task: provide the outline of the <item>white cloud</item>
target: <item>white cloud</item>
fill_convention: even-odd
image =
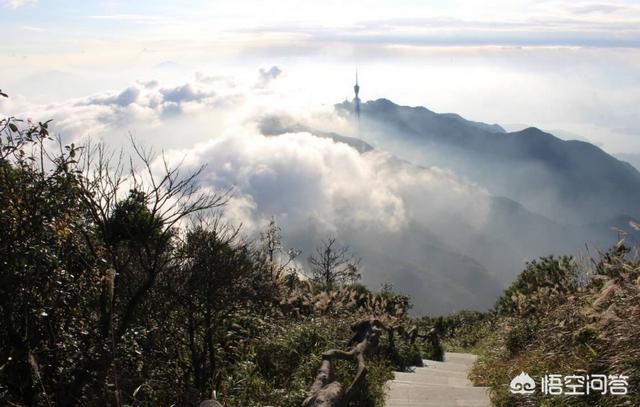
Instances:
[[[235,192],[226,213],[250,231],[273,215],[277,216],[287,229],[307,228],[311,225],[326,231],[336,233],[352,230],[398,233],[416,223],[423,225],[453,221],[480,228],[489,208],[488,194],[484,190],[457,179],[453,174],[437,169],[420,169],[397,161],[386,153],[375,151],[361,154],[346,144],[304,133],[288,133],[277,136],[264,136],[246,127],[188,149],[169,151],[169,162],[181,166],[181,170],[188,171],[204,164],[208,165],[201,179],[203,186],[219,191],[233,188]]]
[[[140,95],[141,91],[138,87],[133,86],[126,89],[117,95],[102,97],[97,97],[89,99],[88,104],[104,105],[108,105],[127,106],[137,101]]]
[[[160,83],[156,80],[152,80],[144,81],[139,80],[135,82],[141,85],[146,88],[150,88],[149,89],[157,87],[159,84]]]
[[[160,16],[137,14],[113,14],[111,15],[93,15],[88,17],[89,19],[98,20],[114,21],[125,22],[129,22],[143,24],[157,23],[162,21],[166,21],[166,18]]]
[[[221,88],[220,95],[209,85],[187,83],[179,86],[162,86],[156,81],[140,81],[119,92],[105,92],[81,98],[58,102],[54,104],[32,104],[20,97],[13,97],[7,100],[0,101],[4,113],[21,117],[31,117],[37,120],[53,119],[52,128],[65,142],[78,141],[87,137],[113,137],[113,133],[124,133],[137,129],[148,129],[155,128],[167,120],[176,118],[188,121],[190,116],[217,110],[235,107],[242,101],[241,95],[230,93],[229,89]]]
[[[25,25],[19,27],[19,30],[23,31],[32,32],[43,32],[46,30],[42,28],[34,26]]]
[[[216,95],[212,92],[208,92],[196,89],[190,84],[185,84],[185,85],[176,87],[171,89],[161,89],[160,91],[165,101],[176,103],[191,102],[196,101],[198,102],[208,98],[214,97]]]
[[[256,85],[257,88],[264,88],[268,86],[272,81],[276,79],[282,74],[282,70],[277,66],[272,66],[269,70],[262,68],[259,71],[259,79]]]
[[[67,142],[78,142],[87,137],[100,137],[109,143],[130,131],[147,135],[138,140],[164,150],[167,139],[178,140],[172,146],[181,146],[169,151],[172,157],[186,158],[182,166],[186,168],[208,164],[203,180],[207,187],[221,190],[233,187],[236,193],[228,209],[229,215],[247,226],[258,225],[273,214],[283,217],[291,227],[310,222],[326,230],[337,230],[341,228],[373,228],[377,230],[398,231],[413,223],[426,225],[439,223],[462,216],[464,223],[480,228],[489,205],[486,192],[457,178],[452,174],[436,169],[416,169],[378,150],[362,154],[349,145],[303,132],[266,136],[257,131],[257,123],[266,113],[289,114],[294,121],[304,123],[313,128],[330,128],[348,136],[352,130],[343,118],[337,117],[330,106],[316,110],[290,109],[280,103],[275,109],[279,95],[264,95],[261,89],[248,88],[242,93],[237,93],[237,89],[221,87],[220,81],[212,81],[212,85],[200,82],[169,86],[153,81],[140,81],[118,92],[108,92],[49,105],[32,105],[22,98],[16,97],[0,102],[0,109],[10,114],[42,120],[53,119],[52,129]],[[201,122],[218,113],[224,115],[225,130],[212,130]],[[196,131],[202,133],[205,140],[189,148],[189,134]],[[270,73],[261,73],[273,78],[281,74],[279,69]]]
[[[142,81],[117,92],[106,92],[50,105],[31,105],[19,96],[0,103],[0,112],[24,112],[37,120],[54,119],[54,131],[61,134],[67,142],[89,136],[101,136],[112,147],[117,134],[145,126],[152,129],[136,140],[166,153],[170,166],[179,166],[183,175],[206,164],[199,180],[201,187],[214,191],[232,190],[234,195],[224,210],[228,220],[235,224],[242,223],[244,233],[254,237],[270,216],[275,216],[289,239],[286,245],[305,249],[305,257],[330,232],[362,252],[365,248],[384,247],[389,239],[389,262],[401,264],[409,251],[419,266],[415,272],[437,272],[438,262],[425,264],[426,251],[447,251],[426,244],[445,246],[456,237],[439,236],[452,228],[472,232],[482,229],[491,208],[491,198],[485,190],[458,178],[454,174],[435,168],[420,168],[399,160],[385,152],[373,150],[361,153],[346,143],[300,131],[268,136],[259,133],[257,123],[268,113],[288,113],[292,121],[304,123],[311,127],[330,128],[348,136],[352,130],[345,118],[337,117],[331,106],[313,110],[301,108],[289,109],[287,105],[278,103],[280,95],[267,93],[250,85],[238,97],[237,88],[225,89],[217,80],[211,85],[198,82],[179,85]],[[396,275],[365,256],[363,265],[369,272],[367,282],[377,285],[376,278],[401,279],[407,274]],[[222,113],[225,125],[217,129],[191,123],[199,119]],[[195,131],[203,132],[207,140],[194,144],[188,137]],[[166,139],[176,140],[177,147],[166,149]],[[404,247],[402,255],[393,248]],[[157,171],[163,171],[158,160]]]
[[[35,4],[39,1],[37,0],[5,0],[4,2],[6,6],[12,9],[16,9],[29,4]]]

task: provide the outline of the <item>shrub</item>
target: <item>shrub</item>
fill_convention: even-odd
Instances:
[[[562,302],[567,294],[577,289],[577,269],[572,257],[566,256],[558,257],[550,256],[535,260],[527,263],[525,269],[497,301],[496,308],[497,312],[504,315],[512,315],[516,314],[523,315],[534,314],[542,308]]]

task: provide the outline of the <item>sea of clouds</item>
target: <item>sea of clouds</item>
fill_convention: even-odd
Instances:
[[[44,105],[32,104],[19,96],[0,101],[0,109],[7,114],[39,121],[53,119],[52,130],[65,144],[102,141],[110,149],[128,151],[131,135],[139,145],[154,149],[158,157],[151,167],[160,175],[164,168],[163,156],[169,166],[178,167],[183,175],[205,167],[198,180],[199,187],[217,193],[231,192],[223,214],[230,223],[242,226],[243,235],[251,239],[256,239],[273,216],[283,229],[285,246],[303,249],[299,264],[304,268],[304,260],[327,236],[336,236],[341,243],[363,251],[405,246],[403,242],[416,240],[415,231],[432,229],[443,233],[451,225],[480,230],[490,209],[490,196],[485,190],[444,169],[419,167],[379,149],[360,150],[347,143],[308,131],[290,131],[275,135],[265,130],[264,119],[276,115],[309,128],[331,129],[349,137],[354,131],[354,125],[343,115],[336,114],[331,105],[309,110],[279,104],[282,96],[270,88],[282,73],[278,67],[259,70],[255,83],[242,88],[229,79],[197,74],[193,81],[168,87],[157,81],[136,82],[125,89]],[[363,261],[364,282],[376,284],[386,281],[399,282],[385,270],[380,270],[365,257]],[[418,245],[413,250],[417,259],[424,255],[424,249]],[[387,256],[392,263],[397,254],[391,249]],[[447,242],[446,235],[437,241]]]

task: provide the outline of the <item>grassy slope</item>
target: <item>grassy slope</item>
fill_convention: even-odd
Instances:
[[[640,263],[623,244],[619,244],[594,262],[594,274],[586,284],[580,285],[558,280],[551,284],[539,278],[549,271],[549,262],[536,269],[537,277],[531,279],[531,272],[515,290],[511,289],[502,299],[512,306],[508,311],[504,308],[499,312],[472,320],[444,342],[447,349],[463,350],[479,354],[480,358],[472,370],[471,378],[475,385],[492,387],[492,401],[498,406],[640,406],[640,293]],[[512,395],[509,391],[509,384],[512,378],[524,370],[538,382],[544,374],[623,374],[629,376],[629,394],[625,396],[598,395],[582,396],[542,396],[539,391],[531,396]],[[577,270],[580,275],[585,270]],[[453,320],[459,316],[448,317]]]

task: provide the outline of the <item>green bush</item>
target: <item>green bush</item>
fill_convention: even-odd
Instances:
[[[523,320],[513,319],[511,328],[507,332],[505,343],[506,344],[506,348],[510,355],[516,355],[522,351],[526,351],[527,346],[536,338],[536,324],[529,320]]]
[[[508,287],[497,301],[496,311],[503,315],[522,314],[520,315],[534,314],[542,308],[562,302],[567,294],[576,290],[578,283],[578,271],[572,257],[564,256],[557,258],[553,256],[548,256],[527,263],[524,271],[518,275],[517,280]]]
[[[423,365],[422,358],[422,353],[418,345],[409,343],[409,342],[402,338],[394,338],[393,344],[389,343],[388,337],[386,336],[382,338],[380,347],[381,351],[388,359],[393,370],[398,371],[406,371],[413,367]]]

